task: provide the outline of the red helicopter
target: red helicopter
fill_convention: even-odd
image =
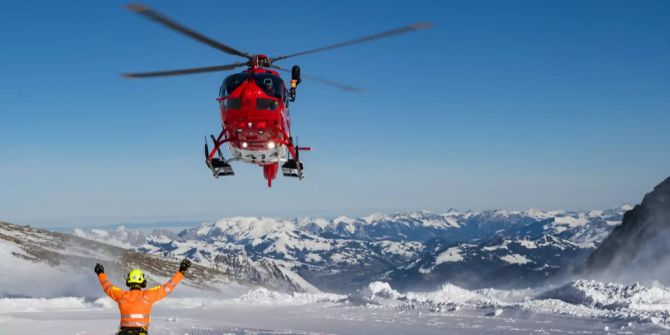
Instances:
[[[293,66],[291,71],[273,64],[279,60],[360,43],[431,27],[429,23],[419,23],[390,30],[323,47],[276,57],[243,52],[209,38],[178,23],[143,5],[137,4],[128,4],[128,9],[167,27],[228,54],[245,58],[245,61],[226,65],[173,70],[123,74],[128,78],[144,78],[182,75],[231,70],[240,67],[248,67],[245,71],[226,77],[221,85],[218,98],[223,129],[217,137],[210,134],[214,147],[210,152],[206,139],[205,148],[205,162],[215,177],[235,175],[231,165],[232,161],[241,161],[261,166],[269,188],[277,175],[280,162],[283,176],[303,179],[303,164],[299,157],[301,151],[310,151],[311,147],[299,147],[291,134],[290,125],[289,103],[295,101],[297,87],[302,81],[300,66]],[[355,87],[312,76],[303,77],[348,91],[358,91]],[[291,73],[290,87],[287,88],[276,69]],[[227,144],[232,154],[232,158],[225,159],[221,149],[223,144]]]

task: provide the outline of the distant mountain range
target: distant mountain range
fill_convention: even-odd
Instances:
[[[200,265],[224,271],[247,268],[247,273],[253,273],[252,268],[262,268],[262,272],[298,287],[313,285],[320,289],[336,292],[348,292],[365,286],[372,281],[383,280],[400,289],[411,288],[432,289],[448,281],[464,287],[524,287],[543,283],[571,272],[573,268],[581,264],[621,221],[624,212],[633,207],[623,206],[603,211],[546,211],[533,209],[525,211],[494,210],[481,212],[450,210],[444,213],[422,211],[388,214],[376,214],[361,218],[339,217],[333,219],[307,218],[290,220],[250,217],[237,217],[203,223],[197,227],[185,229],[177,233],[167,230],[148,232],[120,227],[113,230],[75,229],[76,236],[122,247],[146,254],[172,258],[189,257]]]

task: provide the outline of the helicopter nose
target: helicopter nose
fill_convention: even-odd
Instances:
[[[241,95],[241,100],[243,108],[252,109],[255,107],[257,92],[258,88],[252,83],[249,83],[244,89],[244,90]]]

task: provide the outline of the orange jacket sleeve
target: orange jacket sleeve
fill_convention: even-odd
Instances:
[[[103,289],[106,294],[115,301],[118,302],[121,297],[125,291],[124,291],[113,285],[111,283],[105,273],[100,273],[102,274],[99,274],[98,278]]]
[[[149,289],[146,292],[145,298],[151,303],[155,302],[164,298],[173,291],[176,286],[184,277],[184,276],[179,270],[169,281],[162,285],[156,286]]]

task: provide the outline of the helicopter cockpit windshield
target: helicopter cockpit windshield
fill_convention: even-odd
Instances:
[[[245,81],[249,78],[253,78],[257,86],[261,88],[268,95],[275,98],[282,99],[284,87],[283,86],[283,82],[280,77],[274,75],[269,73],[258,73],[254,74],[244,73],[238,73],[227,77],[222,84],[220,92],[220,98],[223,98],[229,95]]]
[[[269,73],[263,74],[254,74],[253,77],[256,83],[264,92],[270,96],[281,99],[283,94],[283,83],[281,79],[277,76],[273,75]]]

